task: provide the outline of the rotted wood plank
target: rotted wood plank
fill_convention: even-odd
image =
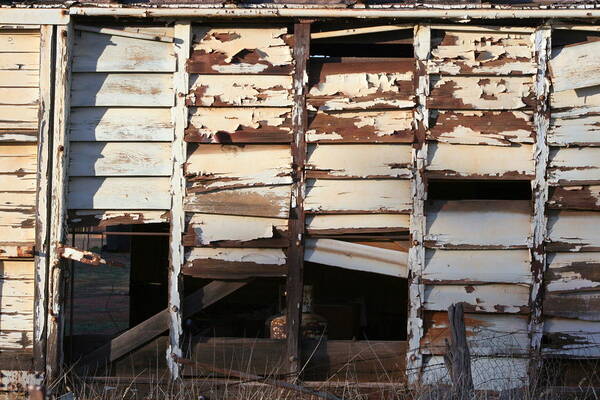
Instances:
[[[449,109],[501,110],[516,110],[530,108],[534,106],[533,78],[529,76],[492,77],[468,77],[439,76],[431,78],[431,87],[427,105],[432,108]]]
[[[287,28],[283,27],[264,26],[242,27],[232,25],[211,27],[205,26],[194,28],[194,39],[191,56],[187,63],[187,72],[194,73],[213,74],[217,73],[230,74],[292,74],[293,68],[292,51],[287,33]]]
[[[594,41],[585,43],[563,46],[553,50],[549,64],[552,83],[554,91],[559,91],[582,88],[591,86],[600,85],[600,79],[598,77],[600,70],[600,43]]]
[[[353,215],[336,214],[332,215],[308,215],[306,218],[306,225],[307,233],[311,235],[333,235],[355,233],[381,233],[386,232],[390,233],[397,232],[407,232],[409,229],[409,216],[405,214],[357,214]]]
[[[309,113],[308,128],[306,135],[307,142],[318,143],[377,143],[400,142],[412,143],[414,134],[412,128],[413,114],[412,110],[387,110],[383,111],[357,111],[327,112],[321,111]]]
[[[170,219],[169,213],[164,211],[132,211],[124,210],[120,211],[92,210],[70,210],[68,213],[68,224],[73,227],[97,227],[101,228],[109,226],[120,225],[124,225],[152,223],[168,223]]]
[[[347,110],[362,110],[388,108],[408,108],[414,106],[414,59],[402,59],[397,61],[361,62],[335,62],[311,63],[309,75],[309,89],[307,100],[310,109],[316,109],[324,111]]]
[[[600,322],[600,290],[594,291],[551,292],[546,292],[544,297],[543,310],[545,316],[574,319],[589,321],[595,321]]]
[[[552,357],[561,356],[567,356],[570,358],[585,358],[600,357],[600,348],[598,344],[600,341],[600,323],[595,321],[585,321],[563,318],[549,318],[545,320],[544,329],[544,335],[546,339],[542,352],[547,354]]]
[[[406,180],[355,180],[351,181],[343,180],[332,180],[312,179],[307,181],[306,189],[305,208],[307,213],[347,213],[355,213],[359,214],[370,213],[388,213],[399,212],[408,213],[411,209],[410,182]]]
[[[186,252],[185,257],[186,261],[181,271],[185,275],[207,279],[245,279],[255,277],[282,277],[287,275],[286,257],[282,249],[246,248],[200,248],[196,247]]]
[[[584,210],[600,210],[600,185],[588,185],[586,186],[560,186],[552,188],[550,192],[550,197],[547,204],[548,208],[561,209]]]
[[[600,222],[600,213],[583,211],[550,211],[548,217],[548,242],[546,246],[548,251],[595,251],[600,250],[600,232],[597,227]]]
[[[190,142],[213,143],[277,143],[282,142],[289,143],[291,139],[291,110],[287,108],[263,107],[226,108],[206,107],[197,107],[190,114],[189,125],[185,133],[185,141]]]
[[[477,145],[511,146],[516,143],[534,143],[532,113],[525,111],[450,111],[440,110],[431,112],[431,127],[427,134],[429,140],[454,144]]]
[[[586,252],[576,253],[567,252],[563,253],[553,253],[548,256],[548,268],[545,274],[544,279],[547,291],[552,292],[559,293],[600,290],[600,253],[596,252]]]
[[[552,149],[550,153],[548,172],[548,180],[550,184],[557,185],[570,185],[593,184],[600,183],[600,148],[590,147],[570,147],[568,148],[562,148]]]
[[[248,75],[231,76],[225,75],[191,75],[191,89],[186,101],[189,106],[211,106],[215,107],[226,106],[255,106],[288,107],[292,105],[292,76]]]
[[[548,133],[548,141],[549,145],[558,146],[571,146],[575,145],[582,146],[586,146],[590,145],[595,146],[600,145],[600,115],[596,115],[599,110],[595,110],[585,107],[581,108],[575,108],[565,111],[557,112],[553,112],[551,116],[549,132]]]
[[[482,285],[425,285],[424,306],[426,310],[443,311],[453,304],[464,302],[465,311],[470,312],[507,313],[527,314],[529,311],[529,294],[530,290],[529,285],[521,284],[486,284]]]

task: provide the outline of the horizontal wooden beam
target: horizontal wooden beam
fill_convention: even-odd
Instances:
[[[67,25],[70,19],[69,11],[65,9],[35,9],[13,8],[0,8],[0,25],[40,25],[44,24],[51,25]]]
[[[413,29],[414,25],[412,24],[405,24],[403,25],[389,25],[366,27],[349,29],[330,31],[320,32],[316,32],[311,34],[311,39],[322,39],[335,37],[356,35],[377,33],[384,32]]]

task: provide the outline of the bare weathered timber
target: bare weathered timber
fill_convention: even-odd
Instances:
[[[553,51],[551,60],[549,63],[549,69],[552,80],[553,90],[557,92],[571,89],[575,89],[599,85],[598,70],[600,63],[600,43],[593,41],[560,47]]]
[[[549,198],[547,205],[548,208],[557,209],[588,210],[600,210],[600,185],[585,185],[581,186],[560,186],[551,188]]]
[[[236,280],[257,277],[280,277],[288,275],[287,260],[286,255],[281,248],[221,248],[197,247],[186,252],[185,257],[186,262],[182,269],[183,274],[190,276],[207,279],[232,279]]]
[[[452,382],[452,398],[459,400],[471,398],[473,390],[473,379],[471,373],[471,365],[470,354],[467,342],[463,305],[460,303],[451,305],[448,309],[448,316],[450,331],[450,340],[447,344],[447,352],[444,356],[444,361],[446,366],[449,371]]]

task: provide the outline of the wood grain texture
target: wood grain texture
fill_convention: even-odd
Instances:
[[[424,297],[425,302],[424,305],[426,310],[441,311],[445,311],[452,304],[460,302],[465,302],[465,309],[469,312],[508,313],[518,313],[527,314],[529,311],[529,285],[499,284],[487,284],[485,285],[426,285]]]
[[[560,47],[553,50],[549,64],[553,90],[557,92],[565,90],[582,88],[591,86],[600,85],[600,80],[598,74],[600,66],[600,43],[593,41],[592,42],[582,43]]]
[[[548,215],[548,241],[547,248],[551,251],[589,251],[600,250],[600,232],[597,228],[600,218],[600,214],[595,212],[581,211],[551,211]]]
[[[405,214],[356,214],[352,215],[338,214],[332,215],[309,215],[306,219],[306,225],[307,233],[313,235],[330,235],[352,233],[368,233],[391,232],[404,232],[408,231],[409,225],[409,216]]]
[[[600,183],[600,148],[588,147],[572,147],[568,148],[560,148],[551,150],[550,153],[548,169],[548,182],[553,185],[590,184]]]
[[[282,249],[224,248],[193,248],[186,253],[186,262],[182,269],[183,274],[199,278],[210,279],[245,279],[255,277],[266,277],[283,276],[287,275],[286,261],[286,257]]]
[[[555,187],[550,190],[550,197],[547,204],[548,208],[559,209],[586,210],[600,210],[600,185],[585,185],[583,186],[561,186]]]

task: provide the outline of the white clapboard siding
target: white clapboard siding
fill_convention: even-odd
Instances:
[[[74,177],[69,180],[68,208],[73,209],[171,209],[171,196],[169,190],[169,178],[165,177],[110,177],[106,178],[92,177]]]
[[[5,53],[6,56],[0,57],[0,70],[18,70],[37,71],[39,68],[40,54],[32,52],[30,53],[12,53]]]
[[[170,176],[172,172],[171,143],[115,142],[71,142],[70,147],[70,153],[69,176]]]
[[[557,91],[587,87],[600,84],[600,43],[593,41],[580,44],[565,46],[556,49],[552,51],[551,58],[549,62],[553,89]]]
[[[172,79],[172,74],[160,73],[154,74],[132,73],[74,73],[72,77],[71,106],[112,106],[169,107],[174,104],[174,94]]]
[[[34,297],[34,283],[33,279],[0,279],[0,295],[4,297]]]
[[[176,61],[172,43],[128,37],[83,31],[76,31],[74,46],[73,67],[73,72],[173,72],[176,68]]]
[[[351,144],[309,144],[306,168],[309,176],[339,178],[409,177],[410,177],[409,165],[411,161],[411,146],[406,144],[363,144],[359,145]]]
[[[0,105],[0,129],[38,129],[38,107],[33,105],[27,106],[18,106],[18,107],[7,105]]]
[[[560,252],[547,254],[548,269],[545,278],[547,292],[563,292],[596,289],[600,289],[600,252]]]
[[[428,163],[427,170],[432,172],[436,175],[463,177],[504,178],[530,176],[534,175],[533,149],[532,145],[520,145],[508,147],[461,145],[442,143],[431,143],[428,147]]]
[[[500,200],[466,200],[462,201],[435,201],[430,204],[427,210],[427,218],[426,241],[431,242],[432,247],[450,247],[455,246],[469,247],[506,248],[527,246],[529,242],[530,222],[530,205],[528,201]]]
[[[426,250],[426,262],[422,277],[426,281],[477,283],[487,282],[502,283],[531,283],[531,265],[529,257],[529,251],[525,249],[503,250],[437,250]]]
[[[112,108],[100,107],[86,108],[72,108],[70,114],[70,141],[172,141],[174,132],[170,108]]]
[[[37,169],[37,146],[34,144],[4,144],[0,146],[0,173],[16,173],[20,174],[25,173],[35,173]]]
[[[35,231],[34,227],[35,217],[35,211],[32,207],[28,209],[24,209],[0,210],[0,242],[11,242],[30,243],[35,240]]]
[[[221,215],[194,213],[189,219],[188,224],[188,232],[193,232],[196,238],[196,241],[202,244],[209,244],[212,242],[228,240],[237,241],[247,241],[268,238],[272,238],[275,230],[282,231],[287,231],[288,219],[240,216]]]
[[[39,52],[40,42],[40,37],[39,33],[29,31],[29,32],[13,30],[11,31],[4,31],[0,32],[0,53],[18,53]]]
[[[8,105],[21,106],[34,105],[38,103],[39,97],[39,88],[0,87],[0,105]],[[19,112],[20,107],[15,107],[15,112]]]
[[[401,231],[408,230],[409,224],[409,215],[403,214],[357,214],[353,215],[337,214],[332,215],[310,215],[306,217],[306,227],[309,233],[340,233],[356,231],[373,232],[378,232]]]
[[[35,207],[36,201],[36,195],[35,191],[26,192],[22,191],[13,191],[9,192],[5,191],[0,191],[0,209],[5,210],[17,209],[26,208],[31,208]],[[16,187],[12,190],[17,190],[20,188]]]
[[[6,279],[21,280],[30,280],[34,278],[34,267],[33,260],[0,260],[0,280]]]
[[[308,181],[306,187],[305,210],[309,212],[321,213],[334,212],[358,213],[363,212],[410,212],[412,201],[410,186],[410,181],[406,180],[334,180],[318,179]]]
[[[600,229],[597,228],[600,226],[600,213],[595,212],[575,211],[551,211],[548,217],[548,237],[551,242],[562,243],[570,246],[574,251],[585,247],[600,247]]]
[[[37,71],[25,70],[0,70],[0,87],[28,88],[34,88],[39,86],[39,74]]]
[[[588,183],[593,183],[600,182],[600,148],[590,147],[571,147],[569,148],[561,148],[551,151],[549,162],[548,179],[551,184]]]
[[[556,146],[581,145],[593,144],[594,145],[600,145],[600,116],[593,113],[588,113],[588,109],[575,108],[571,110],[560,112],[553,112],[551,116],[550,127],[548,134],[548,144]]]
[[[0,296],[0,327],[11,327],[11,330],[28,331],[33,330],[33,294],[29,295],[12,296],[6,295]],[[30,286],[33,293],[33,282]]]
[[[485,284],[481,285],[425,285],[424,304],[426,310],[445,311],[453,304],[465,301],[467,310],[478,312],[505,313],[528,313],[529,295],[530,290],[529,285],[519,284]]]
[[[551,92],[550,99],[551,106],[553,109],[576,108],[586,108],[592,110],[600,105],[600,85],[583,88]]]
[[[544,333],[547,340],[541,350],[547,355],[577,357],[587,358],[592,357],[600,357],[600,322],[592,321],[584,321],[575,319],[559,318],[544,318]]]
[[[24,174],[3,175],[0,180],[0,191],[28,192],[36,190],[36,177],[34,173],[28,173]]]

